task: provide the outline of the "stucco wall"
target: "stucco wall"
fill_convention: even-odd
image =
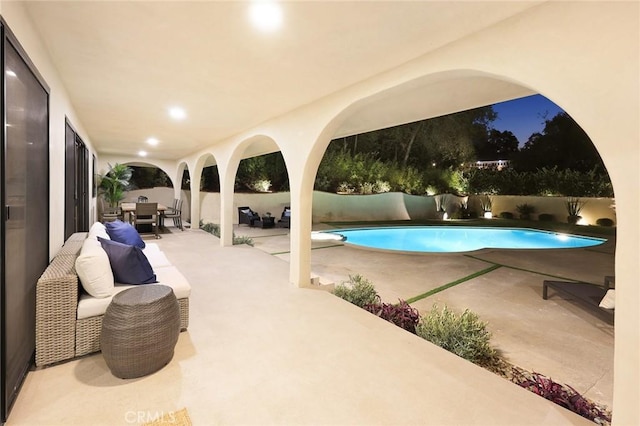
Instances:
[[[345,195],[314,191],[313,198],[313,222],[349,221],[415,220],[436,218],[436,203],[433,196],[418,196],[399,193],[390,193],[367,195]],[[512,212],[517,219],[518,215],[516,206],[522,204],[531,204],[536,210],[531,219],[537,219],[540,213],[554,214],[556,221],[565,222],[567,214],[565,205],[566,197],[512,196],[492,196],[492,211],[496,217],[502,212]],[[238,222],[237,207],[248,206],[262,215],[269,211],[274,217],[279,218],[285,206],[290,206],[290,193],[286,192],[256,194],[234,193],[234,223]],[[615,222],[614,198],[579,198],[586,203],[581,213],[585,224],[594,225],[599,218],[609,218]],[[205,223],[220,223],[220,193],[200,192],[201,219]],[[150,189],[130,191],[126,194],[125,201],[135,201],[140,194],[146,196],[151,200],[170,206],[173,199],[173,188],[154,188]],[[190,191],[182,191],[183,207],[183,219],[187,221],[190,217]],[[451,212],[457,209],[462,197],[449,195],[447,211]],[[470,196],[469,207],[480,213],[478,197]]]

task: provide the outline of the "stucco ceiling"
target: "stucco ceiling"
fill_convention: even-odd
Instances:
[[[33,1],[26,4],[27,11],[43,40],[67,90],[79,118],[98,152],[108,154],[135,155],[141,148],[157,159],[177,159],[301,106],[378,74],[523,11],[541,2],[431,2],[283,2],[284,23],[279,31],[265,34],[252,27],[247,18],[249,2],[109,2]],[[341,134],[364,130],[379,116],[393,116],[402,121],[447,113],[527,94],[506,85],[467,92],[464,102],[435,105],[428,112],[412,102],[404,102],[403,112],[395,106],[393,115],[373,103],[342,126]],[[189,116],[181,122],[170,121],[166,113],[172,105],[182,106]],[[151,135],[161,140],[157,147],[150,147],[144,142]],[[399,90],[395,96],[411,94]]]

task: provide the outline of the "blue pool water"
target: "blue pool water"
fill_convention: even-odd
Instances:
[[[510,228],[447,227],[440,226],[432,227],[402,227],[355,229],[328,231],[346,237],[346,243],[371,248],[412,252],[465,252],[488,248],[513,249],[548,249],[589,247],[605,243],[605,239],[586,237],[528,229]]]

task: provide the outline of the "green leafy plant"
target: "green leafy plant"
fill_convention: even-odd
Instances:
[[[335,288],[333,294],[349,302],[362,308],[369,304],[380,303],[380,298],[371,282],[365,278],[358,274],[349,276],[349,281],[338,284]]]
[[[507,219],[513,219],[514,216],[513,213],[509,212],[501,212],[499,216],[500,218]]]
[[[490,339],[491,335],[486,328],[486,323],[482,322],[477,315],[467,309],[460,316],[445,306],[440,310],[435,304],[430,311],[422,318],[416,327],[416,334],[421,337],[459,356],[477,364],[491,363],[498,356],[495,350],[490,346]]]
[[[212,223],[208,223],[204,224],[201,220],[199,228],[201,229],[219,238],[220,238],[220,229],[219,225]],[[250,246],[254,246],[253,239],[247,236],[236,236],[235,231],[233,234],[233,245],[237,245],[246,244]]]
[[[271,187],[271,181],[267,179],[259,179],[251,183],[251,189],[252,189],[257,192],[269,192],[269,188]]]
[[[517,205],[516,204],[516,209],[520,215],[520,219],[522,219],[529,220],[531,217],[531,213],[532,215],[535,211],[535,207],[532,205],[525,203]]]
[[[576,224],[579,220],[581,218],[580,213],[582,209],[586,203],[575,197],[569,197],[566,201],[566,207],[568,215],[567,219],[568,223],[572,224]]]
[[[116,208],[119,202],[123,200],[125,196],[124,193],[128,189],[130,180],[132,176],[132,169],[126,165],[117,163],[113,165],[109,164],[109,171],[103,175],[99,176],[99,185],[100,193],[111,208]]]
[[[479,197],[480,205],[483,212],[488,213],[486,212],[491,212],[492,208],[492,198],[488,195],[483,195]]]
[[[420,320],[420,316],[418,310],[412,307],[405,301],[400,300],[398,304],[376,303],[364,305],[364,309],[383,319],[387,320],[397,326],[414,334],[416,333],[416,326]]]
[[[568,199],[567,197],[566,205],[567,211],[570,216],[579,216],[580,213],[586,202],[582,202],[579,198],[573,197],[569,197]]]

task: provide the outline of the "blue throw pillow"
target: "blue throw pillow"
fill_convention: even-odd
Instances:
[[[113,274],[115,282],[125,284],[148,284],[157,282],[156,276],[148,260],[140,248],[132,245],[123,244],[116,241],[109,240],[98,237],[102,247],[107,253]]]
[[[146,245],[135,228],[128,223],[117,220],[116,221],[104,223],[110,239],[124,244],[137,246],[143,249]]]

